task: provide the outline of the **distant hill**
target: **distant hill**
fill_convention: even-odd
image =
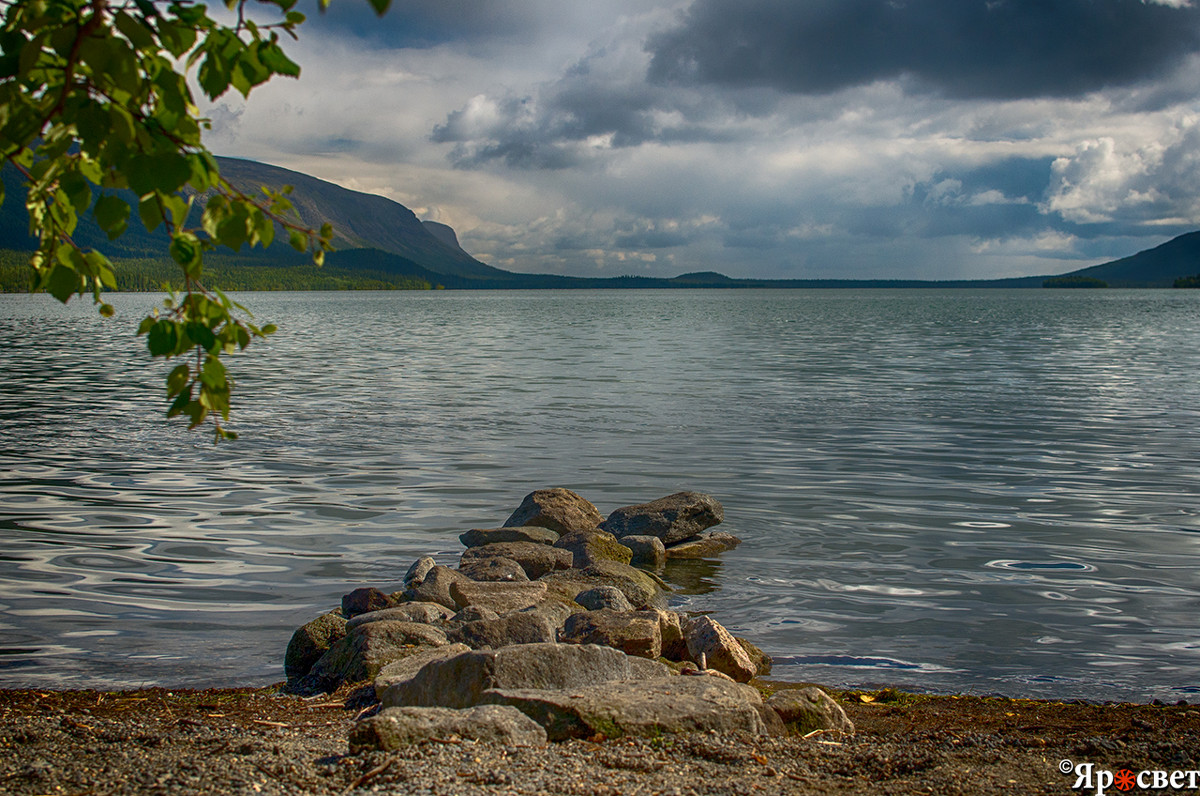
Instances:
[[[1176,279],[1200,274],[1200,231],[1184,234],[1158,246],[1121,259],[1072,272],[1068,275],[1102,280],[1112,287],[1171,287]]]
[[[1125,258],[1063,274],[991,280],[791,280],[735,279],[713,271],[686,273],[672,278],[632,277],[597,278],[509,272],[478,261],[463,249],[454,230],[445,224],[419,220],[409,208],[384,197],[350,190],[305,174],[249,160],[218,157],[221,172],[236,188],[253,195],[264,185],[274,189],[293,185],[291,197],[302,223],[315,228],[328,221],[334,226],[336,250],[326,260],[340,275],[361,272],[369,282],[386,281],[388,285],[425,284],[453,289],[555,288],[560,289],[616,288],[895,288],[950,287],[1040,288],[1050,278],[1058,283],[1098,279],[1112,287],[1171,287],[1177,278],[1200,274],[1200,231],[1185,234],[1163,244]],[[83,221],[74,238],[81,244],[121,258],[163,258],[168,245],[163,231],[149,233],[134,219],[125,235],[113,243],[90,221]],[[1,172],[9,197],[0,208],[0,249],[26,251],[33,248],[16,171],[6,164]],[[284,241],[278,241],[267,251],[243,249],[236,259],[237,267],[299,268],[308,266],[310,259],[293,251]]]

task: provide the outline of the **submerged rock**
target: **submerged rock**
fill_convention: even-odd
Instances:
[[[627,536],[655,536],[668,546],[697,535],[702,531],[723,521],[724,517],[722,505],[709,495],[695,492],[680,492],[648,503],[623,507],[616,510],[601,524],[601,528],[619,538]]]
[[[620,543],[630,549],[631,553],[630,564],[657,570],[664,565],[667,557],[665,547],[659,537],[644,535],[628,535],[620,538]]]
[[[547,528],[561,535],[574,531],[594,529],[605,519],[593,504],[570,490],[559,488],[553,488],[534,491],[525,497],[521,504],[505,523],[506,527],[531,525]]]
[[[741,543],[741,539],[729,533],[721,531],[708,531],[665,548],[665,555],[667,559],[690,559],[711,558],[735,548]]]

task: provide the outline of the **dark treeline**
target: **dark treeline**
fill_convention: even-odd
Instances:
[[[206,258],[204,283],[228,291],[394,290],[427,290],[434,287],[429,281],[411,276],[342,268],[331,265],[317,267],[307,260],[294,265],[269,264],[258,259],[215,255]],[[181,273],[177,265],[169,259],[143,258],[115,258],[114,262],[118,292],[161,292],[169,285],[178,288],[182,287]],[[0,292],[10,293],[30,292],[31,278],[28,253],[0,249]]]

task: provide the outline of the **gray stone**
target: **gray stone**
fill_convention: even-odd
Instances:
[[[462,609],[451,618],[450,624],[462,624],[468,622],[497,619],[499,618],[499,614],[495,611],[483,605],[469,605]]]
[[[621,543],[611,534],[597,529],[573,531],[563,535],[554,543],[554,547],[569,551],[572,555],[572,564],[574,568],[582,569],[598,561],[616,561],[623,564],[629,564],[632,556],[632,551]]]
[[[710,617],[703,616],[690,620],[684,628],[684,638],[687,644],[690,658],[695,661],[701,660],[700,656],[704,654],[707,667],[724,673],[740,683],[746,683],[755,676],[757,668],[745,651],[728,630]]]
[[[590,611],[609,609],[617,611],[632,611],[633,607],[622,591],[614,586],[599,586],[579,593],[575,598],[575,602]]]
[[[461,555],[460,566],[465,566],[470,562],[482,559],[497,557],[512,559],[521,565],[529,579],[533,580],[550,571],[568,569],[572,566],[573,555],[568,551],[546,545],[527,542],[505,542],[469,548]]]
[[[556,630],[561,629],[569,616],[586,610],[573,601],[557,593],[548,591],[545,599],[535,605],[522,609],[519,613],[532,613],[546,618]]]
[[[473,547],[506,542],[527,542],[548,545],[553,545],[559,537],[559,533],[550,529],[536,526],[522,526],[491,529],[472,529],[460,535],[459,539],[464,547]]]
[[[544,745],[547,739],[545,729],[514,707],[495,705],[482,705],[464,710],[430,707],[401,707],[387,708],[377,715],[359,722],[352,729],[349,740],[350,754],[357,754],[367,751],[395,751],[407,745],[435,739],[456,738],[514,746]]]
[[[850,734],[854,732],[854,726],[843,710],[827,693],[816,687],[797,688],[778,691],[767,700],[766,704],[776,712],[790,731],[802,735],[818,730],[824,730]]]
[[[450,594],[450,586],[454,583],[471,583],[470,579],[464,575],[450,568],[438,565],[433,567],[419,584],[414,584],[404,591],[404,596],[406,600],[414,602],[434,602],[454,610],[459,608]]]
[[[470,647],[461,643],[453,643],[442,646],[419,650],[410,655],[385,665],[374,678],[373,684],[377,699],[383,702],[387,702],[385,695],[389,687],[412,679],[426,664],[439,660],[444,660],[469,651]]]
[[[594,645],[535,643],[464,653],[448,660],[432,662],[423,667],[412,680],[396,685],[388,690],[392,705],[436,706],[462,708],[479,704],[483,692],[496,688],[573,689],[600,682],[629,680],[634,676],[629,657],[615,649]]]
[[[284,667],[287,679],[290,683],[308,674],[312,667],[330,647],[346,635],[347,620],[336,613],[327,613],[309,622],[295,631],[288,645],[285,655]]]
[[[409,602],[392,607],[358,615],[349,620],[347,624],[348,629],[367,623],[375,621],[399,621],[426,624],[436,624],[445,620],[454,614],[451,610],[440,604],[431,602]]]
[[[517,611],[537,604],[545,599],[547,592],[547,585],[539,582],[480,582],[464,581],[451,584],[451,596],[459,608],[475,605],[489,608],[499,614]]]
[[[628,655],[652,659],[657,659],[661,654],[662,640],[658,616],[652,611],[639,612],[602,609],[572,615],[567,619],[563,629],[561,640],[566,643],[599,644],[619,649]]]
[[[406,622],[384,620],[362,624],[350,630],[347,636],[332,646],[314,665],[308,678],[322,689],[332,690],[340,683],[373,679],[385,665],[425,648],[444,645],[448,642],[444,632],[428,625]]]
[[[708,531],[693,537],[666,547],[665,554],[667,559],[689,559],[712,558],[722,553],[735,548],[741,543],[741,539],[729,533],[721,531]]]
[[[659,537],[642,535],[628,535],[620,538],[620,543],[630,549],[631,553],[630,564],[653,569],[657,569],[663,566],[666,560],[666,554],[665,547]]]
[[[756,669],[756,676],[760,677],[768,675],[771,671],[773,662],[771,658],[762,650],[747,639],[739,637],[734,638],[746,653]]]
[[[761,716],[761,698],[753,688],[713,677],[668,677],[631,682],[597,684],[564,690],[494,688],[483,693],[480,698],[487,703],[514,706],[544,727],[550,740],[593,737],[652,736],[668,733],[717,731],[721,735],[740,731],[762,736],[769,731]]]
[[[604,519],[594,505],[570,490],[559,488],[536,490],[526,496],[518,508],[505,523],[505,527],[520,526],[537,526],[547,528],[561,535],[576,530],[588,530],[596,528]]]
[[[461,564],[458,571],[472,580],[484,582],[524,582],[530,580],[525,570],[518,562],[511,559],[497,556],[488,558],[474,559]]]
[[[662,656],[673,661],[683,661],[689,659],[689,653],[686,641],[683,634],[683,622],[681,616],[674,611],[658,609],[649,609],[654,610],[659,619],[662,642]]]
[[[722,505],[709,495],[695,492],[680,492],[648,503],[623,507],[616,510],[601,524],[602,529],[619,538],[634,535],[648,535],[658,537],[666,547],[694,536],[704,530],[723,521],[724,517]]]
[[[501,648],[509,645],[555,642],[557,627],[547,617],[534,613],[514,612],[503,617],[467,622],[448,631],[447,636],[450,641],[464,643],[473,649],[490,648]]]
[[[614,561],[597,561],[581,571],[584,575],[601,579],[604,585],[612,585],[622,590],[636,610],[645,607],[666,607],[666,593],[671,590],[661,579],[634,567]]]
[[[342,597],[341,604],[342,613],[345,618],[350,619],[360,614],[376,611],[396,605],[396,601],[389,595],[374,587],[356,589]]]
[[[574,601],[579,594],[601,586],[613,586],[622,592],[630,604],[636,609],[649,606],[656,607],[666,606],[666,595],[653,580],[644,577],[630,576],[626,570],[615,570],[619,566],[643,575],[642,571],[614,562],[601,562],[584,570],[573,570],[550,573],[537,581],[545,583],[550,591],[564,599]],[[605,568],[604,564],[611,564],[614,568]]]
[[[406,573],[403,579],[403,583],[405,588],[421,584],[436,564],[432,557],[425,556],[420,558],[414,562]]]

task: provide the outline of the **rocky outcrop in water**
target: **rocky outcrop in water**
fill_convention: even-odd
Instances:
[[[389,749],[446,735],[511,743],[531,743],[575,737],[642,735],[699,730],[775,733],[824,722],[829,730],[848,731],[829,704],[816,695],[796,693],[775,708],[744,683],[770,670],[770,658],[748,641],[736,638],[710,616],[685,616],[669,608],[672,589],[656,572],[668,558],[712,557],[741,541],[730,534],[706,530],[723,520],[723,508],[713,497],[689,491],[616,510],[605,520],[593,504],[567,489],[532,492],[501,527],[469,530],[459,537],[465,548],[456,570],[422,557],[405,572],[399,592],[368,587],[355,589],[344,597],[341,608],[316,618],[295,632],[284,659],[289,689],[307,694],[334,689],[341,683],[371,680],[384,711],[356,726],[350,743],[354,749]]]

